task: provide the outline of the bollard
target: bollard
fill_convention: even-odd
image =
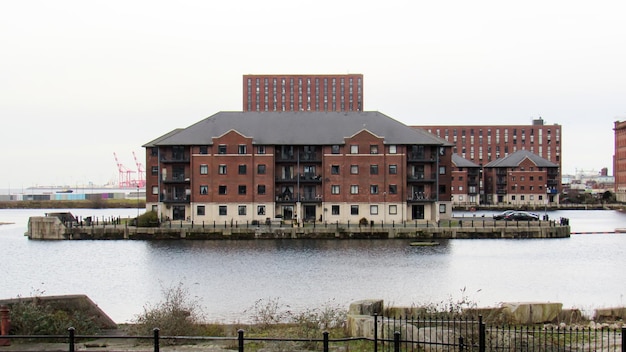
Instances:
[[[153,331],[153,344],[154,352],[159,352],[160,346],[160,336],[159,338],[160,329],[158,328],[154,328]]]
[[[74,327],[70,327],[69,329],[68,327],[69,337],[69,352],[74,352],[75,350],[75,329]]]
[[[9,335],[10,327],[10,312],[8,306],[2,305],[4,306],[0,306],[0,335]],[[10,339],[4,339],[0,338],[0,346],[9,346],[10,344]]]
[[[240,352],[244,352],[244,330],[240,329],[239,329],[237,333],[238,333],[238,351]]]

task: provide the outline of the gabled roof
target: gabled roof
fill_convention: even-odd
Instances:
[[[352,136],[363,130],[367,130],[374,135],[384,138],[386,144],[411,144],[452,146],[452,144],[425,131],[411,128],[406,125],[379,112],[219,112],[181,130],[176,130],[153,141],[146,144],[146,146],[163,145],[211,145],[214,137],[220,136],[232,130],[236,131],[245,136],[253,138],[255,144],[264,145],[321,145],[344,144],[344,138]]]
[[[503,158],[497,159],[483,166],[486,168],[504,168],[517,167],[521,164],[523,160],[528,159],[532,161],[537,167],[558,167],[558,165],[550,161],[530,152],[526,150],[519,150]]]
[[[143,145],[142,147],[153,147],[159,143],[161,141],[170,137],[183,130],[182,128],[178,128],[169,132],[164,135],[157,138]]]
[[[473,168],[475,167],[479,169],[480,165],[476,164],[469,160],[462,157],[455,153],[453,154],[452,155],[452,162],[454,166],[459,167]]]

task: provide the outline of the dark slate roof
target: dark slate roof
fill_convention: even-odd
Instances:
[[[153,140],[143,145],[142,147],[152,147],[156,145],[161,141],[170,137],[183,130],[184,129],[178,128],[177,128],[156,139]]]
[[[252,137],[255,144],[264,145],[321,145],[344,144],[344,138],[353,136],[361,131],[366,130],[379,137],[383,137],[386,144],[411,144],[452,146],[452,144],[425,131],[411,128],[406,125],[379,112],[219,112],[177,132],[165,135],[149,143],[153,145],[209,145],[213,143],[212,138],[221,136],[231,131],[235,131],[247,137]]]
[[[531,160],[537,167],[558,167],[558,165],[550,161],[530,152],[526,150],[520,150],[507,156],[493,161],[483,166],[486,168],[506,168],[515,167],[519,166],[522,161],[527,158]]]
[[[462,157],[457,154],[452,154],[452,163],[457,167],[467,167],[465,168],[481,167],[477,164],[476,164],[469,160]]]

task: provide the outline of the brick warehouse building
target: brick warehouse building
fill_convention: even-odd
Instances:
[[[622,202],[626,202],[626,121],[614,121],[614,145],[613,168],[613,173],[615,181],[614,184],[614,191],[617,201]]]
[[[558,165],[557,193],[561,191],[561,147],[562,129],[560,124],[546,125],[543,119],[534,119],[532,125],[466,125],[412,126],[429,132],[454,144],[453,153],[482,167],[488,163],[507,156],[519,150],[526,150]],[[480,178],[479,191],[481,204],[497,204],[497,200],[484,193],[484,174]]]
[[[311,220],[357,224],[363,217],[370,221],[391,223],[409,220],[434,220],[450,217],[451,144],[421,130],[415,130],[379,112],[291,112],[269,113],[247,112],[219,112],[186,128],[174,130],[146,144],[147,186],[147,208],[157,211],[162,218],[183,219],[220,223],[234,221],[241,223],[277,218],[296,221]]]
[[[363,74],[327,75],[250,75],[243,75],[243,111],[263,111],[267,112],[288,111],[363,111]]]

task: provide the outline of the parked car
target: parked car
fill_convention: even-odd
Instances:
[[[507,217],[506,216],[517,211],[514,210],[507,210],[503,212],[498,214],[493,215],[493,219],[496,220],[503,220]]]
[[[528,212],[522,211],[518,211],[508,214],[505,218],[505,220],[516,221],[535,221],[539,220],[539,216],[536,214]]]

